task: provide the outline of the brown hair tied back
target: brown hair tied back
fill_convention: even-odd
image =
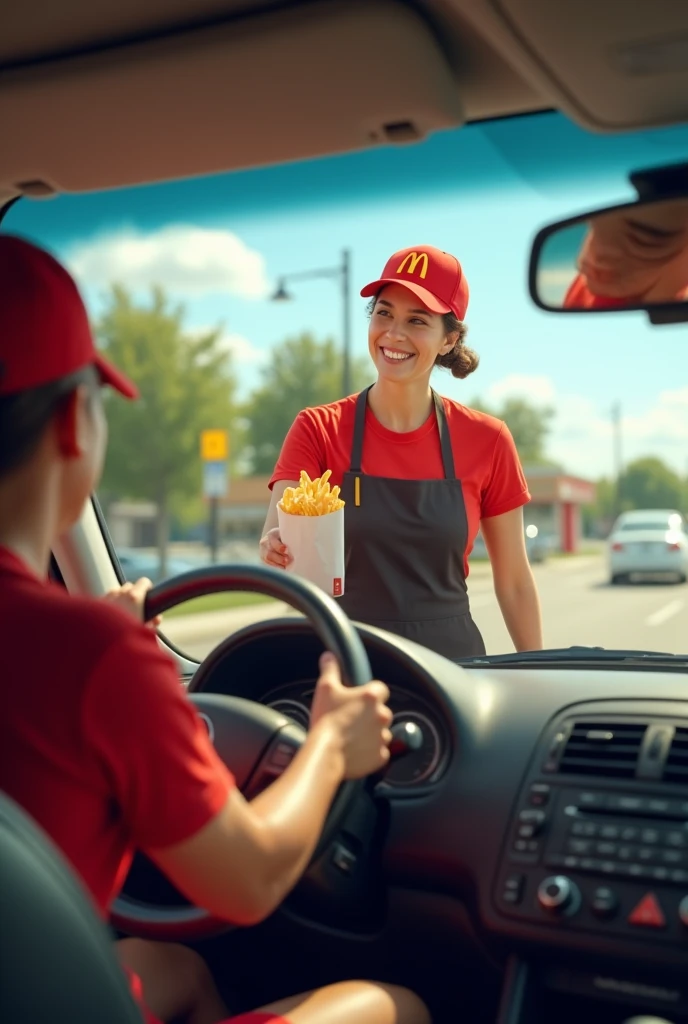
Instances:
[[[453,313],[443,314],[444,328],[447,335],[456,333],[458,337],[453,348],[447,353],[437,357],[436,365],[448,369],[455,378],[464,379],[476,370],[479,364],[479,356],[475,351],[465,345],[465,340],[468,329],[465,323],[458,320]]]
[[[455,378],[464,379],[476,370],[479,364],[479,357],[477,353],[465,345],[465,339],[469,328],[451,312],[443,315],[443,324],[446,335],[457,334],[457,339],[453,348],[447,354],[437,356],[435,365],[449,370]],[[369,318],[373,314],[379,293],[368,303],[367,312]]]

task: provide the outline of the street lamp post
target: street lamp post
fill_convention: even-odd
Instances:
[[[350,250],[344,248],[340,265],[333,268],[323,268],[307,271],[291,273],[280,277],[277,288],[272,296],[272,301],[289,301],[292,297],[286,287],[286,281],[299,281],[328,278],[338,280],[340,284],[342,301],[342,386],[343,396],[348,396],[352,390],[351,367],[351,329],[350,306],[350,279],[351,257]]]

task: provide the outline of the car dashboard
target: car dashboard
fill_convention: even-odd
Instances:
[[[421,750],[396,763],[375,789],[390,809],[382,856],[385,879],[391,884],[457,897],[473,908],[482,939],[507,949],[534,948],[561,955],[575,953],[642,962],[644,970],[672,970],[688,963],[688,673],[638,669],[460,667],[418,646],[370,627],[358,626],[375,676],[389,684],[395,719],[416,721],[425,737]],[[320,642],[306,620],[285,619],[255,624],[225,640],[209,657],[190,682],[190,690],[232,694],[271,705],[307,727]]]

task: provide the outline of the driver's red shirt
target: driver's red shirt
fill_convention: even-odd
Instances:
[[[617,298],[594,295],[587,286],[585,277],[579,273],[571,284],[564,298],[563,309],[579,309],[584,310],[625,308],[636,303],[640,303],[643,299],[630,297]]]
[[[14,798],[49,834],[85,882],[103,916],[124,882],[134,849],[164,848],[193,836],[221,810],[234,783],[232,777],[210,743],[207,731],[187,698],[172,659],[160,649],[154,632],[136,623],[130,615],[102,601],[70,596],[62,587],[37,578],[12,552],[0,547],[0,695],[0,788]]]

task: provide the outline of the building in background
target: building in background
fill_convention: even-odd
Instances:
[[[596,496],[596,486],[593,482],[547,467],[527,467],[525,471],[532,500],[524,511],[526,525],[536,526],[539,534],[553,538],[556,548],[563,553],[573,553],[578,550],[582,536],[582,506],[595,504]]]

